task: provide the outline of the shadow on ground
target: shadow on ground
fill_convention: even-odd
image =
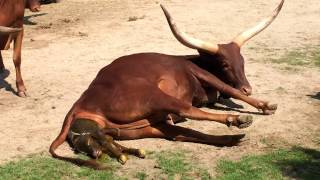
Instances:
[[[47,13],[42,13],[38,14],[35,14],[27,16],[24,17],[24,25],[36,25],[39,23],[31,21],[30,20],[30,19],[36,17],[40,16],[47,15]]]
[[[294,147],[290,149],[280,149],[261,155],[251,155],[243,157],[239,161],[225,160],[221,160],[218,162],[217,169],[218,174],[217,179],[229,180],[234,179],[256,180],[261,179],[320,179],[320,152],[316,149],[309,149],[301,147]]]
[[[315,99],[320,100],[320,92],[315,93],[317,94],[311,95],[307,95],[307,96]]]
[[[295,179],[320,179],[320,153],[318,150],[302,148],[303,147],[296,147],[291,150],[302,153],[301,154],[301,158],[291,158],[280,160],[276,163],[282,171],[284,176]]]
[[[229,99],[219,98],[218,102],[216,103],[208,104],[207,107],[210,108],[219,110],[228,111],[233,111],[241,113],[251,114],[258,115],[265,115],[261,112],[253,112],[245,110],[241,110],[244,109],[244,106],[240,104],[238,104],[231,99]]]
[[[5,69],[1,74],[0,72],[0,90],[4,88],[7,91],[9,91],[16,95],[17,94],[15,90],[13,89],[12,85],[5,80],[10,74],[10,71]]]

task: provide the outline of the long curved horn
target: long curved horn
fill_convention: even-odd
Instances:
[[[247,41],[262,31],[270,25],[275,19],[279,13],[284,3],[284,0],[281,0],[281,1],[277,8],[273,11],[272,15],[264,19],[255,26],[245,31],[240,34],[235,38],[234,38],[233,42],[237,44],[240,47]]]
[[[14,33],[18,32],[22,30],[22,28],[13,28],[2,26],[0,26],[0,34],[7,34]]]
[[[176,25],[174,21],[169,13],[166,9],[161,3],[160,5],[165,15],[171,30],[174,35],[179,42],[188,47],[194,49],[201,49],[212,53],[216,53],[217,52],[219,48],[217,44],[210,44],[212,43],[202,41],[198,39],[196,39],[179,30]]]

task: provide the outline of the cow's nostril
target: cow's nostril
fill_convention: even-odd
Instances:
[[[252,94],[252,89],[247,87],[242,87],[242,92],[248,96]]]

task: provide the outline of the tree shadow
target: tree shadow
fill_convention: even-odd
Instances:
[[[316,150],[312,149],[309,149],[301,147],[295,147],[291,150],[296,153],[296,157],[294,158],[285,158],[276,162],[276,164],[281,170],[284,176],[288,177],[291,179],[320,179],[320,152]]]
[[[5,68],[4,72],[0,73],[0,90],[4,88],[7,91],[9,91],[16,95],[17,95],[16,91],[13,89],[12,85],[5,80],[10,74],[10,71],[6,69]]]
[[[41,13],[39,14],[34,14],[27,16],[25,16],[23,20],[24,20],[24,25],[37,25],[37,22],[30,21],[30,19],[36,17],[46,15],[49,13]]]
[[[308,94],[310,95],[305,95],[307,96],[315,99],[320,100],[320,92],[315,93],[317,94],[312,95]]]

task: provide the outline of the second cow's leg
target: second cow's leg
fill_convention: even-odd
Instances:
[[[14,39],[13,61],[15,66],[16,72],[16,84],[18,92],[18,95],[21,97],[27,97],[26,90],[22,77],[21,72],[21,53],[22,45],[23,33],[23,29],[22,31],[18,33],[16,37]]]
[[[5,68],[3,61],[2,54],[1,53],[1,49],[0,51],[0,74],[4,72]]]

